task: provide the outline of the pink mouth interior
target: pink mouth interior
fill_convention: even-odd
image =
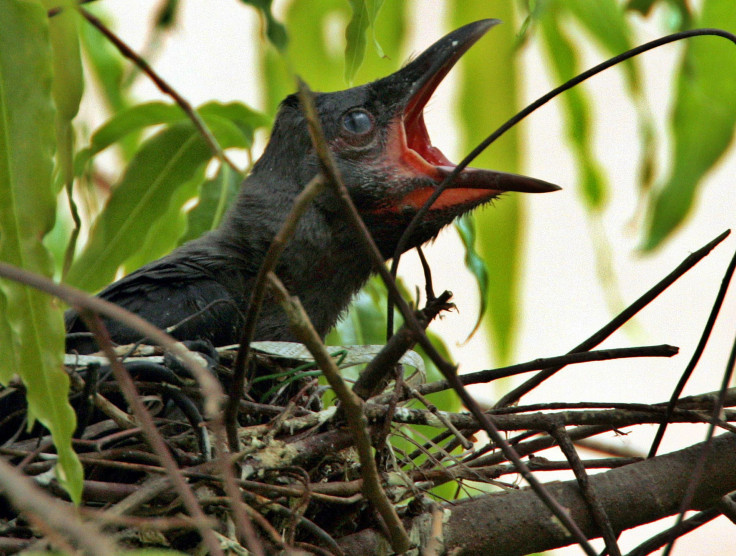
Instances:
[[[437,148],[432,145],[427,131],[423,116],[423,108],[434,90],[440,81],[431,80],[421,91],[417,93],[407,106],[404,117],[404,125],[407,147],[417,153],[427,162],[435,166],[456,166]]]
[[[445,175],[456,166],[436,147],[432,145],[424,122],[423,109],[435,89],[447,71],[441,71],[425,84],[423,88],[414,95],[404,112],[403,123],[404,140],[401,146],[404,152],[402,158],[416,173],[430,177],[439,185]],[[468,203],[476,203],[493,197],[497,192],[482,188],[457,188],[450,185],[432,205],[433,209],[444,209]],[[402,200],[404,204],[408,204],[418,209],[425,203],[434,192],[434,186],[411,190]]]

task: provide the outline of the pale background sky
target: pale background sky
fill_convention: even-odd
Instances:
[[[579,202],[574,166],[560,126],[560,104],[557,100],[534,114],[522,125],[529,151],[524,173],[562,185],[564,190],[554,194],[527,197],[529,212],[521,338],[515,357],[516,362],[565,353],[612,318],[596,276],[592,236],[594,232]],[[670,271],[690,253],[736,223],[736,194],[733,177],[736,173],[736,155],[731,154],[709,176],[686,226],[654,256],[640,256],[636,250],[640,237],[630,219],[636,203],[636,166],[638,143],[635,112],[624,91],[620,73],[609,71],[588,82],[597,118],[595,149],[611,179],[612,193],[602,224],[614,249],[612,255],[624,300],[631,303]],[[599,363],[567,368],[524,399],[528,402],[557,401],[610,401],[651,403],[667,400],[698,340],[736,241],[733,236],[640,314],[635,330],[613,336],[603,347],[669,343],[681,347],[681,354],[673,359]],[[258,108],[262,105],[255,76],[258,17],[238,2],[183,1],[180,22],[153,63],[156,70],[195,106],[210,99],[243,101]],[[436,290],[451,289],[459,309],[431,327],[444,338],[464,372],[492,367],[490,352],[481,333],[465,345],[460,345],[472,327],[478,302],[474,280],[463,270],[462,249],[453,229],[448,229],[428,251]],[[736,329],[736,292],[730,292],[707,349],[685,394],[717,390]],[[638,58],[644,69],[645,89],[654,118],[663,123],[670,106],[670,80],[680,47],[668,46]],[[103,3],[113,15],[120,36],[137,51],[144,45],[155,3],[145,0],[109,0]],[[453,128],[451,108],[453,85],[451,78],[435,93],[425,117],[433,141],[454,161],[461,158]],[[679,541],[674,554],[732,554],[736,541],[736,529],[724,518]],[[424,1],[412,18],[412,51],[419,52],[447,32],[437,14],[442,2]],[[526,97],[530,102],[557,84],[548,76],[534,43],[523,51]],[[670,451],[703,437],[705,427],[670,427],[661,451]],[[653,429],[643,429],[643,433],[608,439],[646,451]],[[414,255],[401,260],[406,283],[424,285]],[[163,97],[147,80],[140,80],[136,92],[139,99],[157,99]],[[659,31],[653,22],[641,22],[638,43],[657,38]],[[655,525],[638,534],[623,534],[622,549],[632,549]],[[592,48],[581,54],[587,68],[606,56]],[[473,392],[482,399],[493,400],[498,394],[481,387]],[[94,117],[95,107],[87,105],[82,114]],[[579,554],[577,547],[559,553]],[[276,1],[276,13],[284,3]],[[662,157],[669,145],[662,144]]]

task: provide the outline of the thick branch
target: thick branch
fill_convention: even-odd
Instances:
[[[447,553],[519,555],[554,549],[574,542],[530,488],[523,490],[486,495],[446,507],[442,539]],[[614,530],[620,531],[651,522],[676,513],[703,445],[698,444],[683,450],[592,476],[590,482],[597,492]],[[707,508],[718,503],[720,497],[736,488],[736,435],[724,434],[713,441],[703,476],[691,504],[690,509]],[[599,536],[575,480],[546,485],[588,537]],[[339,544],[347,554],[375,554],[381,545],[380,534],[370,529],[342,538]],[[431,515],[423,514],[411,521],[412,538],[424,537],[431,525]]]

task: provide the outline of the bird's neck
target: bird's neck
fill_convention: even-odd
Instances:
[[[339,215],[321,210],[318,206],[312,205],[300,220],[276,267],[276,273],[292,294],[299,297],[318,332],[324,336],[346,310],[351,300],[371,274],[371,264],[358,248],[356,232]],[[292,206],[294,197],[285,187],[267,187],[257,174],[251,176],[243,186],[237,200],[227,214],[221,227],[207,238],[206,242],[217,242],[217,252],[226,253],[227,261],[221,261],[242,275],[242,291],[236,293],[248,299],[256,274],[274,237],[282,227]],[[280,308],[269,305],[262,314],[266,328],[279,326],[284,318]],[[263,336],[273,336],[272,332],[264,332]]]

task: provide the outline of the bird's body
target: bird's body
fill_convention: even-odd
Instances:
[[[176,325],[172,335],[181,339],[206,339],[217,345],[237,344],[252,286],[269,245],[280,228],[298,193],[321,170],[297,99],[293,94],[282,103],[268,146],[243,185],[220,228],[182,246],[166,256],[143,267],[106,288],[98,295],[138,314],[163,329]],[[341,92],[316,94],[315,103],[325,138],[355,205],[385,258],[391,257],[401,235],[422,204],[454,166],[430,143],[421,111],[438,84],[461,55],[496,22],[487,20],[469,24],[440,40],[403,69],[383,79]],[[339,201],[328,187],[306,210],[275,271],[291,293],[299,297],[319,334],[327,333],[374,270],[368,257],[360,251],[357,233],[342,215]],[[544,192],[558,187],[526,177],[470,168],[463,170],[447,191],[441,195],[409,240],[408,249],[428,241],[456,217],[506,191]],[[292,338],[280,307],[266,299],[257,325],[255,339],[287,340]],[[115,343],[129,343],[140,338],[136,332],[112,321],[104,321]],[[68,338],[68,348],[83,352],[95,349],[89,338],[77,339]],[[72,333],[86,330],[74,312],[67,313],[67,331]]]

